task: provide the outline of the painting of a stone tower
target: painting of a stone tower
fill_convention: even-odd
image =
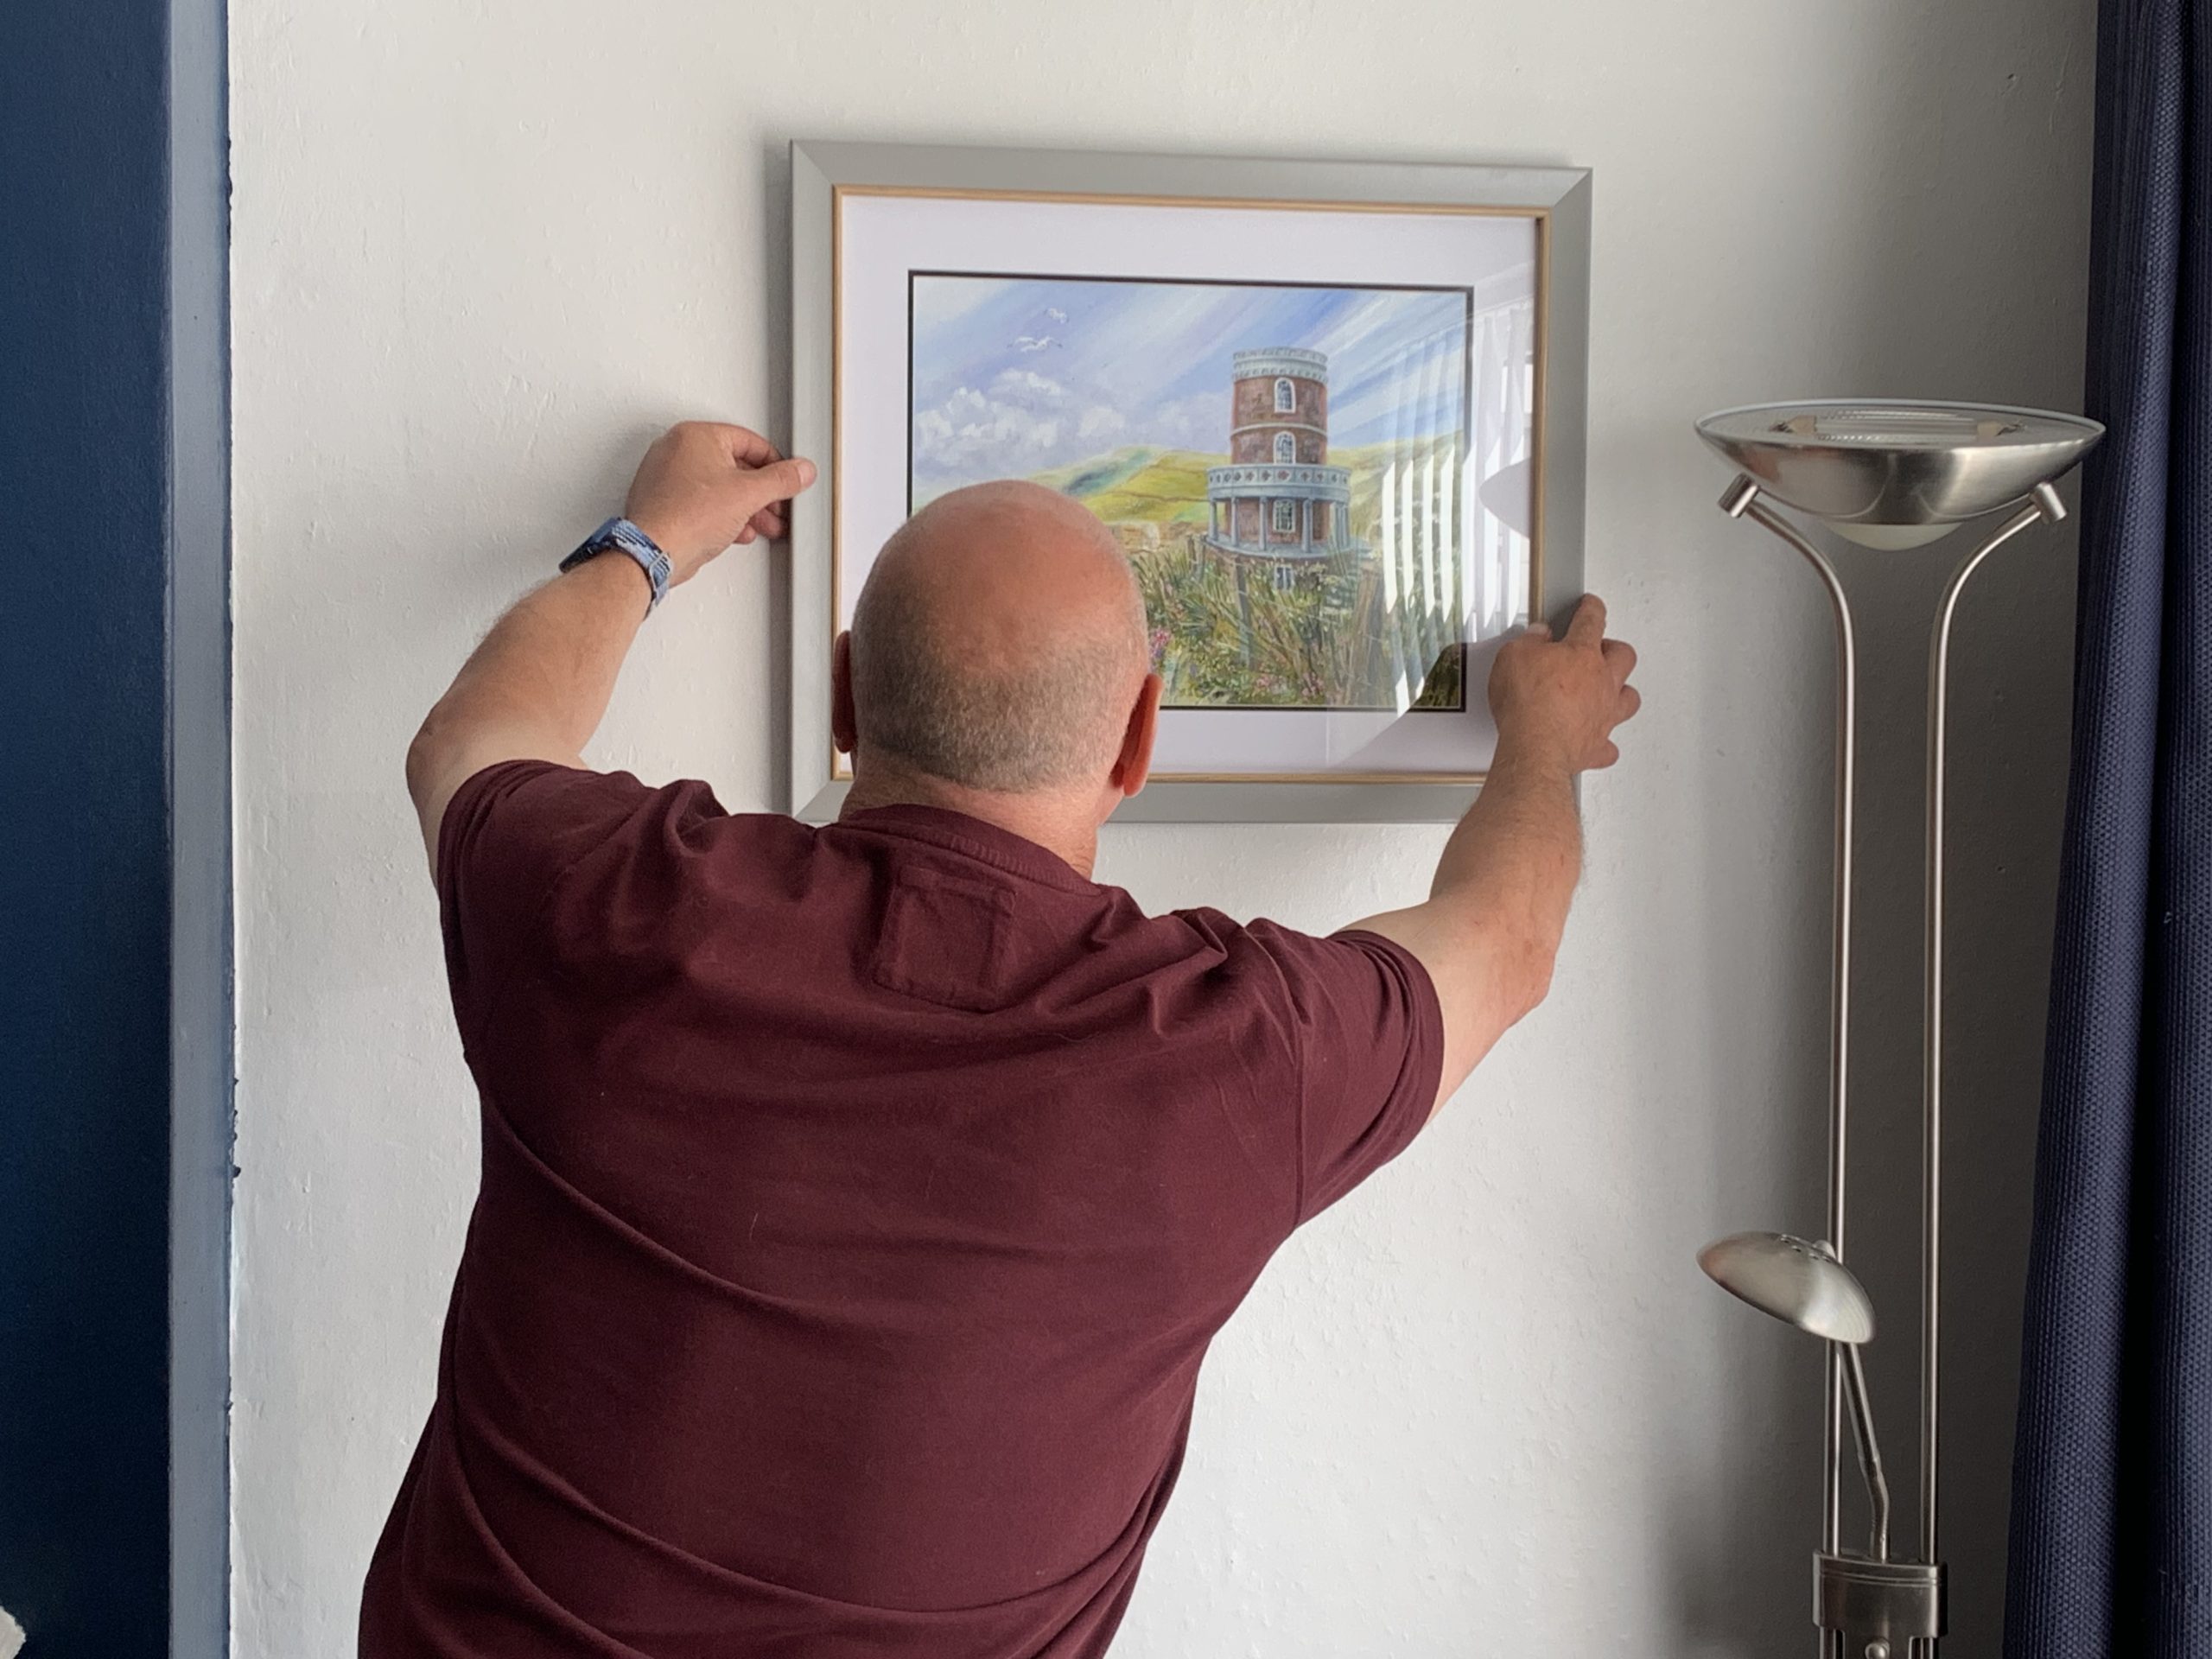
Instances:
[[[944,490],[990,478],[1027,477],[1079,499],[1116,531],[1142,589],[1166,707],[1203,709],[1385,710],[1464,706],[1457,653],[1475,610],[1461,526],[1470,516],[1464,480],[1471,386],[1467,290],[928,275],[912,279],[909,502],[916,507]]]

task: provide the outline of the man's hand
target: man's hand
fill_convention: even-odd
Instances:
[[[1605,606],[1596,595],[1586,595],[1579,602],[1563,639],[1554,640],[1548,626],[1539,622],[1501,649],[1490,677],[1489,697],[1498,729],[1500,751],[1524,752],[1534,757],[1554,758],[1570,773],[1610,766],[1620,757],[1611,734],[1640,708],[1641,695],[1627,683],[1637,654],[1626,643],[1605,638]]]
[[[811,461],[785,458],[764,438],[746,428],[708,423],[683,423],[673,427],[652,445],[640,463],[626,499],[624,515],[641,528],[670,557],[672,585],[680,584],[731,545],[781,537],[787,529],[783,504],[812,485],[817,474]]]

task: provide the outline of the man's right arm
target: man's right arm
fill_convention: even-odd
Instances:
[[[408,751],[405,775],[435,878],[441,828],[448,806],[464,782],[487,767],[509,760],[537,760],[581,769],[580,753],[604,716],[620,669],[647,609],[650,585],[628,558],[601,556],[546,584],[517,603],[482,641],[423,723]],[[623,510],[669,556],[671,588],[683,583],[728,546],[783,535],[787,502],[815,480],[812,462],[783,457],[764,437],[740,426],[683,422],[654,442],[637,470]]]
[[[1503,1033],[1538,1004],[1546,992],[1581,866],[1581,838],[1573,783],[1577,773],[1609,766],[1619,756],[1611,734],[1639,706],[1639,694],[1626,683],[1636,654],[1625,643],[1604,638],[1605,607],[1595,596],[1586,596],[1560,640],[1540,624],[1502,648],[1491,677],[1490,696],[1499,733],[1496,758],[1476,802],[1448,841],[1426,903],[1363,919],[1354,926],[1397,941],[1418,958],[1430,975],[1443,1013],[1446,1042],[1437,1106],[1452,1095]]]

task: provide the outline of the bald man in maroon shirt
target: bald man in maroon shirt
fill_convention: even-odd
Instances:
[[[1561,639],[1536,626],[1499,653],[1489,687],[1500,739],[1488,784],[1446,847],[1428,899],[1321,938],[1203,909],[1154,916],[1091,876],[1098,827],[1145,783],[1160,699],[1134,578],[1110,535],[1080,505],[1033,485],[988,485],[940,498],[885,546],[836,652],[834,730],[855,779],[835,825],[722,810],[705,785],[592,772],[580,760],[648,608],[730,546],[772,539],[815,470],[738,427],[684,424],[655,443],[611,527],[499,622],[424,721],[406,766],[439,893],[454,1012],[481,1102],[481,1183],[449,1305],[433,1408],[368,1572],[360,1619],[363,1659],[1074,1659],[1106,1651],[1180,1465],[1205,1351],[1286,1236],[1402,1150],[1501,1034],[1543,996],[1580,862],[1573,777],[1617,759],[1611,732],[1636,710],[1631,654],[1586,599]]]

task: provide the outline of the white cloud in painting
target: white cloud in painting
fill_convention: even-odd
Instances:
[[[1087,441],[1111,441],[1127,428],[1127,419],[1120,411],[1103,404],[1096,404],[1086,410],[1077,423],[1077,436]]]
[[[1005,397],[1054,404],[1064,402],[1067,396],[1066,389],[1060,384],[1033,371],[1010,369],[1001,372],[992,383],[995,392]]]
[[[1100,388],[1074,388],[1062,380],[1023,367],[1003,370],[982,387],[962,385],[935,406],[916,410],[912,429],[916,471],[927,479],[1019,476],[1084,460],[1130,443],[1212,453],[1224,448],[1229,401],[1226,391],[1194,395],[1147,409],[1136,421]]]
[[[1166,448],[1190,449],[1209,454],[1226,450],[1230,414],[1228,392],[1224,391],[1198,393],[1160,404],[1146,413],[1139,441]]]
[[[912,423],[917,469],[931,475],[970,474],[978,467],[1016,474],[1041,469],[1084,455],[1116,441],[1126,425],[1125,416],[1109,405],[1077,397],[1061,382],[1029,370],[1008,368],[981,389],[963,385],[937,406],[918,411]]]

